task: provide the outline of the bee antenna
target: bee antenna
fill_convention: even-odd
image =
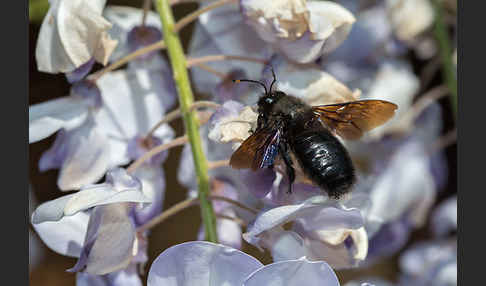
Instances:
[[[271,71],[273,76],[273,80],[270,86],[270,92],[272,92],[272,88],[274,84],[276,81],[276,76],[272,65],[270,65]]]
[[[246,79],[240,79],[238,80],[234,80],[232,81],[236,83],[243,82],[250,82],[260,84],[262,87],[263,85],[264,91],[265,89],[265,94],[268,94],[268,91],[264,83],[258,81]]]

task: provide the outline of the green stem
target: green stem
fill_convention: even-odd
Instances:
[[[209,194],[209,181],[207,161],[203,151],[199,131],[199,123],[195,111],[190,109],[194,101],[189,79],[184,52],[178,35],[174,30],[174,20],[168,0],[156,0],[156,7],[162,22],[164,38],[174,75],[174,79],[177,87],[179,97],[180,109],[184,120],[186,132],[188,136],[193,156],[198,183],[198,196],[200,203],[202,219],[205,226],[206,240],[213,242],[217,242],[216,223],[215,215],[211,204],[207,197]]]
[[[452,52],[448,35],[444,21],[443,16],[443,9],[440,2],[437,0],[432,0],[435,10],[435,23],[434,30],[439,46],[442,63],[442,71],[447,85],[450,91],[450,98],[454,116],[457,117],[457,82],[454,70],[452,59]]]

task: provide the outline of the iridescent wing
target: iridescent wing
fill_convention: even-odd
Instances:
[[[360,101],[318,106],[313,106],[313,111],[328,128],[344,139],[353,140],[359,139],[364,133],[383,124],[391,118],[398,107],[396,104],[382,100],[360,100]]]
[[[230,162],[230,167],[237,169],[252,168],[250,169],[255,170],[273,165],[274,160],[279,151],[278,148],[280,142],[281,130],[277,129],[265,128],[254,133],[243,142],[239,148],[235,151],[231,157]]]

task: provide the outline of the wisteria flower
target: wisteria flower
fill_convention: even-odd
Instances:
[[[169,286],[197,285],[206,286],[273,285],[277,286],[282,285],[302,285],[303,281],[308,285],[339,285],[339,281],[330,267],[324,262],[312,262],[303,257],[299,259],[282,261],[264,266],[256,259],[242,252],[227,246],[200,241],[178,244],[167,249],[156,258],[149,271],[147,285],[152,286],[164,285]]]
[[[387,0],[386,3],[387,10],[389,14],[392,26],[398,38],[404,41],[410,41],[412,40],[431,26],[434,20],[434,13],[432,5],[429,1],[421,0]]]
[[[96,281],[114,281],[118,279],[125,281],[134,281],[141,285],[136,266],[147,262],[146,247],[146,232],[139,233],[135,230],[161,211],[165,183],[162,178],[158,176],[157,169],[145,165],[136,171],[137,177],[127,174],[124,169],[116,169],[107,173],[106,183],[84,187],[78,192],[45,203],[39,206],[32,216],[32,222],[35,229],[43,241],[52,249],[58,253],[65,255],[79,258],[77,263],[70,271],[84,271],[77,276],[78,284]],[[98,276],[107,274],[104,278]]]
[[[294,259],[305,255],[309,260],[318,261],[323,260],[327,262],[334,268],[347,268],[355,266],[366,257],[368,245],[368,238],[364,227],[364,221],[359,208],[347,208],[340,203],[322,196],[314,196],[300,204],[279,206],[261,212],[251,224],[243,235],[246,241],[254,245],[270,250],[275,261]],[[283,226],[292,222],[291,230],[284,230]]]
[[[196,23],[194,32],[189,45],[188,53],[190,57],[198,57],[210,55],[242,55],[254,58],[266,59],[270,57],[271,51],[266,43],[256,35],[250,39],[248,35],[254,34],[253,30],[244,22],[238,6],[229,4],[201,15]],[[262,64],[260,63],[241,61],[231,61],[229,62],[211,62],[206,64],[206,66],[223,74],[230,74],[238,70],[243,78],[260,73],[262,69]],[[195,88],[200,92],[212,94],[221,82],[221,78],[198,67],[194,67],[191,70],[192,79],[196,82]],[[201,8],[208,4],[201,3]]]
[[[51,169],[60,168],[60,174],[58,180],[58,185],[61,190],[69,190],[78,189],[84,185],[93,183],[100,179],[109,168],[126,164],[131,160],[128,148],[131,142],[146,136],[151,129],[162,119],[166,111],[175,104],[175,92],[172,81],[162,70],[129,69],[107,73],[97,81],[96,88],[81,90],[86,94],[84,98],[94,98],[103,103],[92,108],[86,103],[87,99],[72,96],[31,106],[29,110],[30,123],[29,130],[29,136],[32,141],[40,140],[61,129],[53,146],[42,155],[39,166],[42,171]],[[157,144],[162,144],[173,138],[173,130],[165,123],[148,137],[155,137],[145,142],[146,147],[153,147]],[[71,90],[75,90],[75,84]]]
[[[48,137],[61,129],[68,131],[80,126],[89,116],[90,110],[99,108],[102,103],[101,92],[96,84],[89,81],[83,81],[72,86],[69,96],[56,99],[29,106],[29,143],[34,143]]]
[[[156,43],[162,39],[161,25],[159,15],[152,11],[148,11],[146,17],[144,25],[141,25],[141,20],[143,16],[143,10],[131,7],[123,6],[107,6],[103,12],[103,16],[107,18],[114,26],[108,31],[111,37],[118,40],[119,43],[109,60],[111,62],[115,61],[128,54],[145,46]],[[143,62],[145,66],[150,65],[150,61],[157,52],[158,51],[153,51],[143,55],[136,59],[135,62]],[[133,65],[135,63],[130,61],[129,65]]]
[[[245,18],[245,22],[252,26],[261,39],[270,44],[278,51],[293,61],[301,63],[308,63],[316,59],[323,54],[328,53],[338,47],[348,34],[355,19],[353,15],[346,9],[335,2],[327,1],[286,0],[276,1],[268,1],[242,0],[240,3],[241,11]]]
[[[366,215],[367,228],[370,238],[369,261],[376,261],[376,258],[390,255],[404,246],[411,231],[424,225],[431,208],[435,202],[438,184],[441,179],[443,170],[438,170],[437,175],[434,171],[435,157],[429,151],[440,130],[436,127],[439,122],[436,111],[439,107],[433,105],[426,110],[425,114],[432,115],[417,121],[412,133],[402,139],[398,138],[384,138],[379,141],[373,141],[352,146],[350,149],[356,161],[360,163],[356,166],[362,177],[354,189],[355,193],[366,193],[370,195],[371,206]]]
[[[413,285],[422,286],[429,285],[433,286],[450,285],[457,285],[457,241],[454,239],[439,241],[429,241],[415,244],[401,256],[399,262],[402,273],[400,280],[400,285]]]
[[[64,73],[73,71],[77,68],[93,59],[102,64],[106,64],[110,56],[118,42],[108,37],[107,31],[113,26],[105,19],[101,15],[106,2],[105,0],[86,1],[78,0],[51,0],[50,7],[43,21],[37,42],[36,53],[37,66],[40,71],[52,73]]]
[[[457,195],[456,195],[449,198],[440,204],[433,212],[431,216],[431,227],[435,236],[438,237],[445,237],[446,235],[457,231]]]

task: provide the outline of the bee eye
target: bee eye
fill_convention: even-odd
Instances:
[[[269,97],[268,96],[265,100],[265,103],[270,104],[274,103],[273,102],[273,99]]]

